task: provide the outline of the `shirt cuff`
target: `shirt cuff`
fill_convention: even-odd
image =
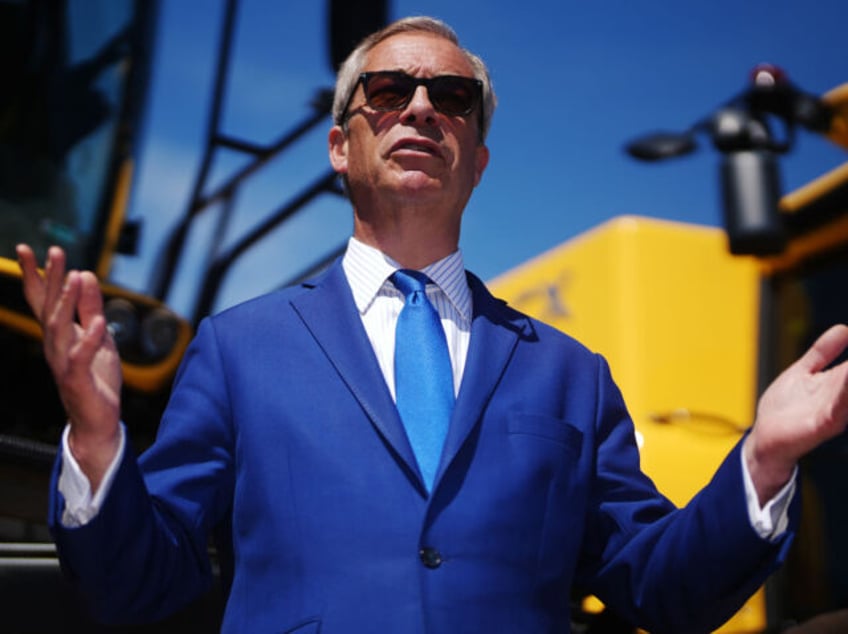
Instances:
[[[65,505],[61,518],[62,525],[67,528],[75,528],[83,526],[91,521],[98,513],[113,481],[124,452],[125,444],[125,428],[121,423],[119,433],[119,443],[118,450],[105,474],[97,492],[92,496],[90,483],[70,451],[68,438],[71,425],[66,425],[62,438],[61,448],[62,456],[62,463],[57,486],[64,499]]]
[[[788,512],[790,504],[795,494],[798,468],[795,468],[789,481],[779,492],[762,507],[760,507],[758,496],[743,456],[741,459],[745,491],[749,520],[756,533],[763,539],[773,541],[781,537],[786,530],[789,522]]]

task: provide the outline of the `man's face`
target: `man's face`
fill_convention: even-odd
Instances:
[[[346,175],[352,199],[359,212],[367,212],[368,208],[388,203],[399,208],[422,205],[439,208],[450,218],[457,221],[473,189],[479,181],[488,160],[488,150],[479,140],[480,107],[466,116],[449,116],[435,109],[424,86],[418,86],[410,102],[400,110],[384,112],[370,109],[360,84],[353,95],[348,110],[348,130],[346,134],[337,125],[330,134],[330,157],[336,171]],[[442,75],[473,77],[473,69],[460,49],[447,40],[428,33],[402,33],[384,40],[369,52],[362,72],[392,70],[426,78]]]

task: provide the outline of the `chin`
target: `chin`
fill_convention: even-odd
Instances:
[[[423,171],[408,171],[400,175],[398,189],[409,191],[432,191],[436,192],[444,190],[444,185],[441,179]]]

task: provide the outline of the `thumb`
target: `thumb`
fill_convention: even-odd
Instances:
[[[810,373],[816,373],[824,369],[834,361],[848,346],[848,326],[840,324],[830,328],[820,336],[799,360],[798,364]]]

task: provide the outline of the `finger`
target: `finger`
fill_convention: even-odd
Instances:
[[[107,336],[107,324],[105,319],[101,314],[93,317],[77,343],[72,350],[69,356],[69,362],[71,366],[77,366],[81,368],[87,368],[91,366],[95,355],[102,347]]]
[[[80,282],[81,286],[77,312],[81,324],[83,328],[88,329],[93,318],[103,315],[103,301],[98,282],[96,276],[89,271],[85,271],[80,274]]]
[[[75,330],[77,326],[74,320],[80,289],[79,272],[71,271],[68,275],[57,299],[52,305],[45,304],[46,310],[50,311],[45,320],[45,351],[53,362],[64,362],[71,347],[75,342],[77,335]]]
[[[46,282],[43,306],[43,311],[47,313],[52,313],[55,305],[63,291],[64,286],[65,268],[65,255],[63,250],[58,247],[51,247],[48,251],[45,269],[45,278]]]
[[[806,353],[799,359],[799,363],[807,370],[812,373],[821,371],[833,362],[848,346],[848,326],[840,324],[832,327],[826,331],[817,339]]]
[[[42,313],[45,290],[45,282],[38,270],[38,264],[33,250],[27,245],[23,244],[18,244],[16,249],[19,265],[21,269],[24,295],[27,302],[35,315],[40,318]]]

